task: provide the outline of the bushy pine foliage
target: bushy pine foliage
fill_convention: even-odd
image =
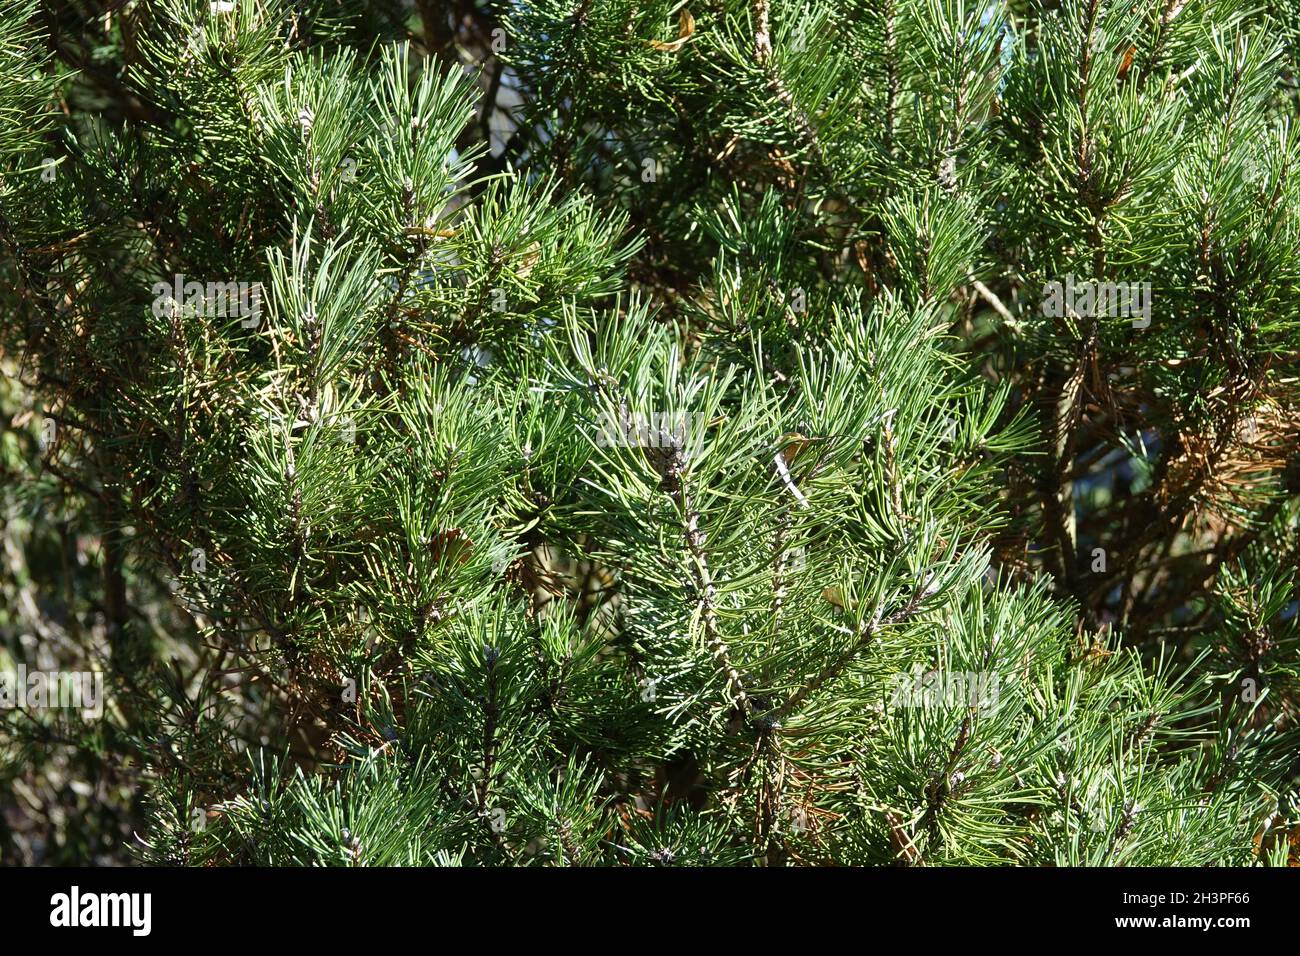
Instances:
[[[50,707],[0,711],[1,848],[14,861],[312,865],[1277,865],[1295,861],[1300,521],[1300,147],[1294,125],[1297,21],[1289,6],[1228,0],[574,0],[445,3],[138,0],[99,5],[17,0],[0,19],[0,287],[5,545],[0,664],[105,673],[103,716]]]

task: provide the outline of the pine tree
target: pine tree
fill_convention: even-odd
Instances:
[[[1291,7],[1222,0],[526,0],[509,3],[133,0],[103,6],[16,0],[0,20],[0,341],[6,559],[0,664],[105,673],[104,714],[26,706],[0,713],[0,777],[32,796],[0,825],[6,859],[274,865],[1282,865],[1295,861],[1300,688],[1300,201],[1294,76],[1300,37]]]

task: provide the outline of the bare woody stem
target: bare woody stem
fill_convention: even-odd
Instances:
[[[756,61],[761,65],[766,65],[771,58],[772,50],[770,35],[769,8],[769,0],[754,0],[752,9],[754,20],[754,53]]]
[[[683,476],[685,462],[680,448],[673,448],[669,456],[664,475],[665,488],[681,509],[684,537],[691,559],[693,578],[700,616],[704,629],[707,645],[715,661],[725,677],[729,696],[741,713],[747,716],[753,707],[745,690],[742,676],[731,662],[729,649],[720,631],[716,610],[717,594],[705,549],[705,537],[700,525],[700,517]]]

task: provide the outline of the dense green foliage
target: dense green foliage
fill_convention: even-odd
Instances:
[[[105,672],[103,715],[49,707],[0,710],[0,853],[6,861],[416,865],[912,864],[1286,865],[1300,836],[1296,783],[1300,682],[1300,143],[1293,122],[1300,24],[1290,5],[1221,0],[544,0],[494,3],[134,0],[109,4],[18,0],[0,18],[0,462],[4,513],[0,667]]]

